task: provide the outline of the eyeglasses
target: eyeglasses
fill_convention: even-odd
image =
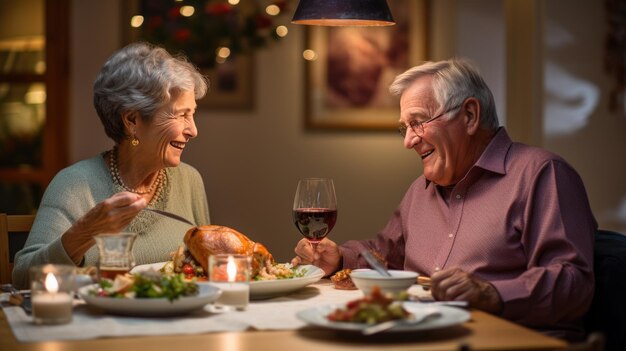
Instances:
[[[424,133],[424,125],[433,121],[438,118],[439,118],[448,113],[459,108],[462,104],[462,103],[451,108],[446,110],[440,114],[425,121],[421,122],[414,120],[410,121],[408,127],[405,123],[400,123],[398,127],[398,131],[402,137],[406,137],[407,130],[410,127],[416,135],[421,137]]]

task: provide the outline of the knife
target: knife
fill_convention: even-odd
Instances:
[[[377,272],[383,276],[391,277],[391,275],[387,270],[380,262],[377,258],[375,258],[371,252],[367,250],[363,250],[361,254],[372,268],[374,268]]]
[[[10,293],[9,299],[9,303],[13,305],[22,307],[26,314],[30,315],[32,313],[31,296],[30,291],[26,290],[20,291],[18,290],[10,284],[2,284],[0,287],[1,291]]]
[[[168,212],[151,208],[144,208],[145,211],[149,211],[169,218],[177,220],[195,227],[195,224],[185,218],[175,214]]]

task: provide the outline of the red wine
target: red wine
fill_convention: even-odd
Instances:
[[[337,209],[319,208],[300,208],[293,211],[293,215],[294,223],[300,232],[308,239],[313,242],[321,241],[333,228],[336,222],[337,216]]]

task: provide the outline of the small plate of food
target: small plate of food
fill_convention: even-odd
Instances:
[[[300,319],[310,324],[334,330],[364,333],[365,330],[375,325],[392,321],[398,321],[391,327],[381,332],[383,333],[404,332],[437,329],[459,325],[469,320],[470,316],[468,311],[458,308],[438,305],[432,306],[427,304],[396,300],[381,293],[379,289],[373,289],[371,294],[345,304],[318,306],[300,311],[295,315]],[[433,318],[421,319],[424,315],[433,316]],[[419,323],[414,323],[413,320],[421,320]]]
[[[114,281],[104,279],[100,283],[84,286],[78,289],[78,294],[87,304],[101,309],[108,313],[122,315],[155,317],[153,316],[168,316],[185,314],[200,309],[217,299],[221,293],[218,288],[207,284],[200,284],[185,281],[182,275],[176,274],[164,274],[154,271],[148,271],[116,276]]]
[[[270,270],[270,276],[275,276],[276,278],[261,277],[257,276],[255,280],[251,281],[250,288],[251,299],[265,299],[285,295],[303,288],[320,280],[324,275],[324,271],[316,266],[310,265],[302,265],[292,268],[290,264],[276,264]]]
[[[243,234],[234,229],[225,226],[211,225],[192,227],[184,237],[184,245],[179,246],[176,252],[172,254],[172,260],[165,262],[135,266],[131,272],[138,272],[152,269],[167,273],[181,273],[189,280],[194,280],[199,282],[207,281],[208,261],[209,256],[215,254],[244,254],[252,257],[251,268],[250,299],[265,299],[285,295],[305,287],[318,281],[324,276],[324,270],[312,265],[302,265],[294,267],[287,263],[277,263],[273,256],[263,244],[253,241]]]

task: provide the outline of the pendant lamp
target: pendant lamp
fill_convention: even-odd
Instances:
[[[327,26],[390,26],[395,24],[391,13],[387,4],[386,0],[300,0],[291,23],[297,24]]]

